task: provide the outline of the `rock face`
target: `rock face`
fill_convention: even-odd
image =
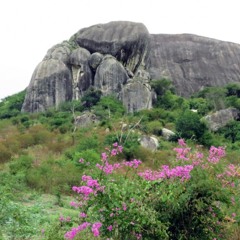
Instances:
[[[206,122],[209,129],[213,131],[216,131],[222,127],[226,126],[227,124],[228,123],[233,120],[239,120],[240,116],[240,111],[234,108],[227,108],[229,109],[224,109],[216,112],[210,115],[207,115],[204,119]]]
[[[94,86],[99,89],[100,89],[103,95],[116,95],[117,98],[119,96],[118,95],[121,90],[123,85],[127,83],[128,77],[127,73],[123,65],[110,55],[107,55],[107,56],[103,58],[101,63],[97,69],[96,72],[94,79]]]
[[[62,61],[54,59],[47,60],[43,60],[36,68],[34,72],[30,83],[28,89],[22,109],[28,112],[38,112],[45,111],[49,107],[57,106],[61,103],[72,99],[72,75],[69,69]]]
[[[22,109],[23,112],[40,112],[52,107],[57,107],[62,102],[80,99],[89,87],[93,87],[102,91],[103,95],[114,95],[123,102],[128,111],[132,112],[151,107],[154,94],[151,90],[150,83],[152,79],[170,78],[175,86],[177,93],[182,96],[189,96],[193,93],[207,86],[222,86],[230,82],[240,82],[240,45],[188,34],[174,35],[157,34],[153,35],[149,34],[147,28],[141,23],[119,21],[96,25],[80,30],[67,41],[58,44],[49,49],[46,55],[36,68],[30,82]]]
[[[105,24],[100,24],[92,26],[88,28],[84,28],[75,34],[75,39],[78,44],[93,53],[95,52],[99,52],[103,54],[110,54],[113,56],[125,66],[126,66],[133,72],[135,72],[144,60],[149,51],[149,38],[150,36],[147,29],[143,24],[139,23],[135,23],[123,21],[124,22],[119,21],[117,22],[112,22]]]
[[[157,34],[159,35],[151,35],[151,49],[148,64],[148,68],[152,79],[160,79],[164,77],[172,80],[178,94],[182,96],[189,96],[194,93],[207,86],[223,86],[230,82],[240,82],[240,45],[238,44],[221,41],[189,34],[171,35]]]
[[[140,81],[136,79],[130,81],[123,87],[121,92],[120,93],[120,100],[124,103],[122,104],[126,107],[127,111],[132,113],[143,109],[150,109],[152,106],[152,99],[151,88],[149,84]]]

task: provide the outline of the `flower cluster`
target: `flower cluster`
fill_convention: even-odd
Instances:
[[[80,232],[84,230],[90,226],[91,226],[91,224],[87,222],[85,222],[83,223],[77,227],[75,228],[73,228],[68,232],[64,235],[65,238],[70,240],[75,238],[76,235]]]
[[[217,147],[219,148],[212,146],[211,147],[209,151],[208,161],[215,164],[219,162],[221,158],[223,158],[225,155],[225,148],[223,147]]]
[[[145,231],[139,232],[142,223],[141,219],[127,216],[135,212],[135,207],[139,208],[143,202],[135,195],[131,195],[137,185],[131,185],[134,180],[134,175],[128,178],[117,175],[118,178],[114,178],[108,175],[122,168],[123,172],[133,169],[136,170],[142,162],[136,159],[129,161],[124,161],[117,163],[111,163],[112,158],[122,152],[123,148],[115,142],[111,148],[106,148],[106,151],[101,154],[101,163],[95,165],[101,171],[99,180],[91,178],[93,176],[83,175],[81,179],[85,186],[75,186],[71,189],[79,194],[78,199],[79,203],[72,202],[71,205],[75,207],[83,207],[80,212],[78,220],[85,221],[77,227],[73,228],[65,234],[65,239],[74,239],[77,234],[87,228],[91,231],[94,237],[100,237],[100,231],[107,235],[102,237],[112,236],[119,231],[124,231],[119,227],[123,222],[122,218],[131,220],[125,223],[124,228],[132,236],[139,240],[144,238]],[[162,165],[157,171],[147,170],[136,174],[142,178],[136,177],[139,181],[140,178],[150,181],[166,181],[171,178],[170,184],[177,182],[183,186],[193,183],[189,180],[194,174],[193,169],[197,168],[201,170],[213,170],[213,164],[218,163],[225,155],[225,149],[222,147],[211,147],[208,155],[204,156],[203,152],[199,152],[199,148],[195,151],[188,147],[183,139],[178,139],[179,147],[175,149],[177,162],[173,165]],[[233,184],[232,178],[240,175],[236,165],[230,164],[223,173],[216,176],[222,181],[227,179],[229,183]],[[213,217],[216,212],[211,212],[212,208],[208,208]],[[118,181],[118,179],[123,179],[128,180],[123,182]],[[145,180],[141,180],[140,183],[146,184]],[[155,183],[146,182],[149,186]],[[78,161],[84,163],[83,158]],[[234,218],[236,213],[231,212]],[[124,186],[121,190],[118,186]],[[65,218],[61,217],[62,221],[65,221]],[[234,197],[231,201],[235,203]],[[126,184],[120,185],[118,182]],[[96,214],[92,214],[94,210]]]
[[[113,149],[106,149],[109,153],[104,152],[104,153],[101,154],[102,165],[98,164],[96,164],[96,167],[103,171],[106,174],[112,174],[114,170],[116,170],[124,166],[128,166],[130,167],[137,168],[141,162],[140,160],[135,159],[131,161],[123,161],[122,163],[118,163],[110,164],[109,162],[109,158],[118,154],[122,152],[123,149],[122,146],[118,145],[118,143],[114,143],[113,145]]]
[[[139,175],[140,176],[147,180],[152,181],[163,179],[179,178],[182,180],[188,179],[192,176],[189,175],[193,168],[193,165],[178,166],[174,168],[171,169],[169,166],[165,165],[163,165],[162,168],[162,170],[158,171],[147,170],[143,172],[138,173]]]
[[[124,165],[129,167],[138,168],[138,167],[142,162],[139,160],[135,159],[131,161],[126,161],[122,162],[122,165]]]
[[[59,221],[62,222],[70,222],[71,221],[71,217],[67,216],[68,217],[65,217],[61,215],[59,218]]]
[[[229,164],[226,168],[224,172],[222,174],[218,174],[217,176],[223,183],[224,188],[226,186],[236,187],[235,186],[235,182],[234,180],[237,176],[237,178],[240,177],[239,168],[238,166],[237,168],[237,166],[233,164]]]
[[[97,237],[100,235],[100,229],[102,225],[102,223],[98,222],[92,224],[88,222],[85,222],[83,223],[77,227],[73,228],[68,232],[64,235],[65,238],[70,240],[74,239],[77,234],[82,231],[86,229],[92,225],[91,230],[94,236]]]

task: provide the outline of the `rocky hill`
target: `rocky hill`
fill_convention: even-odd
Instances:
[[[151,108],[153,95],[150,85],[151,79],[169,78],[174,84],[179,95],[188,96],[206,86],[222,86],[230,82],[240,82],[240,45],[188,34],[179,35],[149,34],[148,30],[142,23],[124,22],[112,22],[105,24],[99,24],[80,30],[68,40],[56,45],[49,49],[45,57],[38,65],[33,73],[22,109],[25,112],[39,112],[44,111],[50,107],[56,107],[62,102],[80,99],[90,87],[100,89],[103,95],[114,95],[123,102],[129,112],[137,111],[142,109]]]

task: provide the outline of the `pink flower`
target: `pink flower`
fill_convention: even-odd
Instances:
[[[209,154],[208,161],[214,164],[218,163],[220,159],[224,157],[225,155],[225,148],[221,147],[215,148],[217,147],[211,146],[210,151],[209,149]]]
[[[112,231],[113,227],[112,225],[111,225],[106,228],[110,231]]]
[[[72,221],[71,220],[71,217],[67,216],[69,217],[66,217],[65,221],[68,222]]]
[[[80,164],[81,163],[84,163],[84,159],[80,158],[82,159],[79,159]]]
[[[185,139],[178,139],[178,144],[183,147],[187,146],[186,145],[186,144],[184,140]]]
[[[118,153],[117,149],[112,149],[111,152],[111,156],[116,156]]]
[[[97,180],[94,180],[92,179],[87,181],[87,186],[92,187],[96,187],[96,188],[100,186]]]
[[[77,208],[78,207],[78,203],[71,201],[70,204],[70,206]]]
[[[79,187],[74,186],[73,185],[72,190],[76,192],[84,195],[87,196],[93,192],[93,189],[87,186],[83,186]]]
[[[86,222],[83,223],[77,227],[76,228],[72,228],[71,231],[67,232],[64,236],[65,238],[70,240],[73,239],[74,239],[74,238],[77,234],[78,232],[82,231],[91,225],[90,223]]]
[[[127,209],[127,207],[125,203],[124,204],[123,202],[122,207],[125,212]]]
[[[85,181],[92,180],[92,177],[91,176],[83,175],[82,177],[82,181]]]
[[[87,216],[84,212],[81,212],[79,215],[79,217],[84,218],[88,217]]]
[[[165,165],[163,165],[161,171],[155,171],[147,170],[143,172],[138,173],[138,175],[146,179],[146,180],[153,181],[160,179],[171,178],[181,178],[181,180],[190,179],[190,173],[194,167],[193,166],[193,165],[178,166],[174,168],[170,169],[169,166]]]
[[[131,167],[136,168],[142,163],[140,160],[135,159],[131,161],[125,161],[122,163],[123,165]]]
[[[108,156],[104,151],[101,155],[101,158],[104,163],[106,160],[107,160]]]
[[[122,146],[118,146],[118,151],[121,153],[123,151],[123,147]]]
[[[102,225],[102,224],[103,223],[97,222],[93,224],[92,227],[92,232],[95,237],[98,237],[100,234],[99,230]]]

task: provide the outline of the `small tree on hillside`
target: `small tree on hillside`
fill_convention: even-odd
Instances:
[[[199,141],[207,129],[206,125],[202,122],[200,120],[200,116],[196,113],[188,110],[181,114],[180,116],[177,120],[176,123],[176,127],[177,133],[178,131],[182,138],[189,139],[195,139]]]

